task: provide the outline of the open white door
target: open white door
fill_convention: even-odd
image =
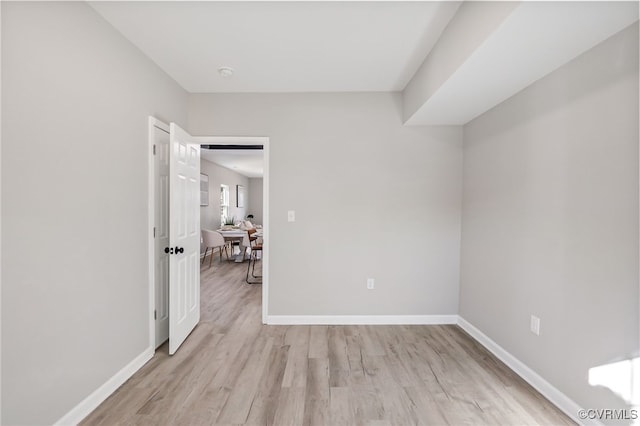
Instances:
[[[169,257],[169,354],[174,354],[197,324],[200,317],[200,267],[199,263],[200,247],[200,145],[186,132],[174,123],[170,124],[170,230],[170,244],[166,251]]]

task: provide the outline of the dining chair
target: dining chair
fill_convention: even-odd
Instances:
[[[202,233],[203,244],[205,247],[205,252],[202,261],[203,264],[206,257],[208,249],[211,248],[210,261],[210,268],[212,264],[213,255],[215,247],[219,249],[220,257],[221,261],[223,248],[229,261],[229,255],[227,249],[227,244],[223,236],[219,233],[215,231],[207,230],[202,229],[201,233]]]
[[[258,257],[258,253],[261,254],[260,258],[262,258],[262,254],[263,246],[261,242],[260,244],[256,244],[251,246],[251,251],[248,264],[247,265],[246,282],[249,284],[262,284],[262,275],[255,275],[255,264]],[[251,268],[251,277],[256,278],[260,280],[250,280],[249,275]]]
[[[253,244],[256,240],[257,242],[258,237],[253,235],[254,234],[258,231],[257,230],[256,228],[252,228],[247,230],[249,237],[250,243],[253,247]]]
[[[253,247],[253,243],[258,240],[258,236],[252,236],[257,232],[257,228],[250,228],[252,229],[247,229],[247,232],[249,240],[249,247]],[[246,258],[246,249],[245,252],[241,253],[243,257],[242,260],[244,261]],[[240,242],[233,242],[240,246]]]

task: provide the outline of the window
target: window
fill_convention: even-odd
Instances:
[[[220,190],[220,211],[221,225],[224,225],[228,218],[230,220],[229,215],[229,187],[226,185],[221,185]]]

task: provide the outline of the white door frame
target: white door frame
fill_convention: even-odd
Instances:
[[[155,239],[154,235],[155,219],[155,184],[155,163],[154,152],[155,134],[154,127],[166,131],[168,135],[170,131],[169,125],[149,115],[148,124],[148,136],[149,140],[148,153],[148,259],[149,289],[149,310],[148,314],[149,322],[149,346],[155,352],[156,347],[155,340],[155,320],[154,316],[155,306]]]
[[[269,137],[205,136],[194,137],[194,139],[201,144],[221,145],[225,144],[244,145],[263,145],[263,160],[264,164],[263,183],[263,229],[264,237],[262,259],[262,323],[267,324],[268,309],[269,257],[270,252],[269,245]],[[149,346],[155,350],[155,322],[154,318],[155,302],[155,254],[153,230],[155,219],[155,190],[153,145],[154,141],[154,126],[169,132],[169,125],[149,115],[148,126],[149,143],[148,150],[148,267],[149,280],[148,287]]]

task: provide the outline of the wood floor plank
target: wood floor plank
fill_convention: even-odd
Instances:
[[[277,403],[280,391],[288,357],[289,346],[280,346],[274,345],[268,361],[267,360],[268,367],[263,373],[260,379],[258,391],[252,403],[247,420],[246,424],[253,425],[273,425]]]
[[[295,388],[287,387],[281,389],[277,404],[274,420],[274,424],[280,426],[298,426],[303,424],[305,399],[305,388]]]
[[[331,425],[342,426],[353,425],[355,424],[354,415],[349,398],[349,388],[345,387],[330,387],[330,405],[329,409],[330,423]]]
[[[284,337],[284,344],[289,346],[288,359],[283,379],[283,387],[303,388],[306,384],[307,379],[309,344],[310,328],[307,326],[293,326],[288,329]]]
[[[255,396],[258,390],[259,382],[254,379],[269,367],[267,363],[269,360],[273,342],[271,338],[258,338],[254,343],[250,357],[238,377],[224,406],[222,411],[217,419],[217,423],[245,424]]]
[[[448,424],[443,414],[441,413],[439,404],[431,397],[428,388],[424,387],[408,387],[403,389],[410,402],[410,408],[413,412],[417,425],[435,425]]]
[[[343,327],[335,326],[330,326],[327,334],[328,340],[328,344],[330,375],[330,387],[342,387],[349,386],[350,382],[349,371],[350,370],[347,353],[347,345]]]
[[[374,331],[377,326],[367,325],[366,326],[362,326],[365,332],[361,333],[363,348],[365,353],[371,356],[382,356],[387,355],[385,351],[384,346],[381,342],[378,335]]]
[[[315,326],[310,326],[310,334],[309,351],[308,358],[328,358],[328,343],[327,338],[328,326],[322,325]]]
[[[381,390],[375,387],[366,385],[351,385],[349,388],[349,404],[353,412],[353,417],[357,425],[362,425],[372,421],[383,420],[385,413],[382,399]]]
[[[353,334],[346,337],[346,350],[349,369],[350,384],[366,384],[371,382],[365,370],[363,356],[362,340],[359,334]]]
[[[307,380],[305,394],[306,394],[303,425],[330,425],[330,414],[329,409],[330,401],[329,370],[329,363],[328,358],[309,358],[308,365]]]
[[[174,356],[169,356],[166,344],[160,347],[153,358],[81,423],[85,426],[112,426],[285,425],[326,426],[361,425],[381,426],[428,425],[572,425],[571,420],[461,329],[454,325],[432,326],[407,325],[391,326],[358,325],[344,326],[266,326],[261,323],[261,286],[245,284],[246,264],[222,261],[216,256],[210,269],[208,258],[201,270],[201,321]]]

